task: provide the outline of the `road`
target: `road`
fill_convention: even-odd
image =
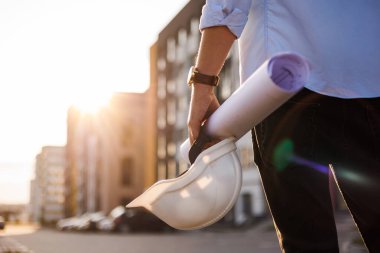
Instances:
[[[211,253],[215,252],[222,253],[229,253],[233,252],[238,253],[279,253],[280,251],[274,229],[271,220],[266,220],[255,226],[247,229],[239,229],[218,228],[186,232],[141,233],[119,234],[95,233],[63,232],[57,231],[53,229],[39,229],[35,227],[26,227],[22,228],[10,227],[0,235],[0,253],[6,252],[1,250],[1,245],[10,243],[23,248],[19,248],[19,251],[12,251],[10,252],[31,253],[82,253],[86,252],[97,253],[149,253],[153,252],[158,253]],[[352,243],[353,239],[358,238],[358,235],[348,214],[337,218],[341,249],[341,253],[351,253],[368,252],[359,244]]]
[[[82,253],[86,252],[97,253],[149,253],[153,252],[158,253],[169,253],[173,252],[190,253],[209,253],[213,252],[228,253],[234,252],[279,252],[279,247],[272,227],[267,223],[259,224],[265,232],[261,237],[253,236],[254,230],[241,230],[221,229],[210,231],[174,232],[152,233],[116,234],[98,233],[62,232],[50,229],[41,229],[37,230],[33,233],[21,234],[13,234],[6,237],[24,244],[31,252],[38,253]],[[258,250],[252,251],[252,247]]]

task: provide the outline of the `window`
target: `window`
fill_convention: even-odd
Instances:
[[[176,165],[176,161],[174,159],[170,159],[168,162],[168,178],[175,178],[177,176]]]
[[[168,80],[167,85],[167,89],[169,93],[174,93],[176,90],[176,84],[175,80]]]
[[[176,119],[176,101],[174,99],[170,99],[168,102],[168,109],[167,120],[168,124],[173,125],[175,123]]]
[[[158,78],[158,80],[157,95],[159,99],[164,99],[166,95],[166,77],[164,75],[160,74]]]
[[[191,24],[190,33],[188,37],[187,48],[188,55],[190,56],[197,53],[198,46],[200,38],[199,23],[199,18],[194,18],[191,20]]]
[[[121,182],[123,186],[131,186],[133,182],[133,178],[134,162],[132,158],[128,157],[121,160]]]
[[[164,129],[166,126],[166,117],[165,108],[161,107],[159,107],[158,110],[157,123],[157,127],[160,129]]]
[[[170,142],[167,146],[167,154],[170,156],[174,156],[176,153],[176,148],[177,148],[175,143],[174,142]]]
[[[158,169],[157,174],[158,180],[161,180],[166,178],[166,167],[165,162],[161,161],[162,162],[158,162]]]
[[[122,146],[126,146],[132,142],[131,139],[134,137],[133,130],[132,124],[124,125],[121,126],[122,131],[121,136],[122,136],[120,140],[121,140],[121,144]]]
[[[186,30],[182,28],[178,33],[178,42],[176,50],[176,61],[179,63],[183,63],[181,62],[185,61],[186,55],[186,48],[187,34]]]
[[[164,159],[166,155],[166,140],[165,136],[161,135],[163,136],[159,136],[158,139],[157,151],[157,155],[160,159]]]
[[[173,38],[169,38],[171,39],[168,39],[167,44],[167,61],[170,62],[174,62],[176,57],[176,43],[174,39]]]
[[[201,33],[199,31],[199,18],[192,18],[191,23],[191,32],[197,34]]]
[[[166,67],[166,62],[164,58],[159,58],[158,62],[157,63],[158,68],[160,71],[164,71]]]
[[[248,168],[252,166],[253,164],[253,159],[252,150],[250,148],[246,147],[242,147],[241,149],[240,147],[240,159],[242,168]]]
[[[252,208],[253,210],[252,206],[253,202],[252,201],[252,197],[250,193],[244,193],[242,194],[243,206],[243,212],[246,216],[251,217],[252,217],[253,213]]]
[[[178,33],[178,41],[181,46],[185,46],[187,41],[187,31],[183,28],[181,28]]]

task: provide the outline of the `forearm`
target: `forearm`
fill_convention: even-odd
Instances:
[[[200,73],[211,75],[218,75],[222,68],[229,51],[236,37],[230,31],[227,27],[223,26],[212,27],[202,30],[202,38],[200,44],[196,65]],[[213,86],[204,84],[194,83],[192,86],[192,91],[188,121],[189,135],[192,144],[198,136],[201,124],[213,112],[218,108],[219,103],[213,91]]]
[[[229,51],[232,45],[236,38],[234,34],[225,26],[218,26],[214,27],[210,27],[202,30],[202,35],[198,54],[196,62],[196,66],[200,72],[209,75],[218,75],[222,68]]]
[[[244,27],[247,20],[251,0],[222,1],[216,0],[208,0],[203,9],[200,25],[202,32],[202,36],[195,66],[200,73],[212,76],[218,75],[222,68],[233,43],[240,35]],[[199,134],[201,124],[220,106],[214,92],[214,87],[206,84],[194,83],[192,86],[192,90],[188,121],[189,137],[192,144]]]

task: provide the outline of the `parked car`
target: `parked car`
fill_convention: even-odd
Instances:
[[[75,218],[77,217],[70,217],[72,218],[67,218],[61,219],[57,222],[56,227],[57,229],[62,231],[67,230],[72,230],[75,226]]]
[[[115,228],[115,225],[113,219],[109,217],[106,217],[106,218],[98,222],[96,225],[97,230],[106,232],[110,232],[117,231]]]
[[[173,230],[172,228],[144,208],[137,208],[127,209],[123,206],[116,206],[106,217],[102,212],[88,213],[74,217],[62,219],[57,222],[56,226],[58,230],[85,231],[95,231],[95,230],[107,232],[124,232],[155,231]]]
[[[101,212],[97,212],[93,213],[87,213],[83,214],[80,218],[80,221],[78,225],[77,230],[82,231],[86,231],[90,230],[92,231],[97,229],[97,223],[106,218],[104,214]]]
[[[168,231],[175,230],[172,228],[164,222],[154,215],[145,209],[145,208],[140,207],[138,208],[130,208],[126,209],[126,221],[125,221],[128,225],[130,231],[134,232],[145,231],[153,231],[157,232],[162,231]]]
[[[93,213],[85,213],[82,215],[63,219],[59,220],[56,225],[57,229],[62,230],[70,230],[81,231],[96,230],[97,228],[97,224],[101,221],[106,218],[102,212],[97,212]]]
[[[3,217],[1,215],[0,218],[0,230],[6,229],[5,228],[5,221]]]
[[[172,230],[172,228],[155,216],[143,208],[139,208],[127,209],[123,206],[117,206],[112,210],[107,218],[101,221],[97,224],[97,228],[102,231],[127,232],[154,231]]]
[[[124,206],[116,206],[109,214],[109,215],[102,220],[97,223],[97,229],[101,231],[112,232],[126,232],[130,230],[126,221],[126,210]]]

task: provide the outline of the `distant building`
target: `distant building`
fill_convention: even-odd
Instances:
[[[74,216],[89,212],[101,211],[106,214],[119,205],[125,205],[142,192],[155,181],[156,177],[154,167],[155,160],[153,149],[155,145],[154,129],[153,125],[154,117],[151,113],[153,106],[150,106],[149,91],[145,93],[115,93],[108,106],[101,109],[98,113],[90,114],[73,107],[68,110],[67,154],[66,189],[66,216]]]
[[[30,187],[30,202],[29,206],[30,220],[33,222],[38,223],[41,221],[42,205],[41,198],[42,200],[42,195],[41,191],[42,189],[38,184],[38,178],[33,178],[35,179],[31,180]]]
[[[190,98],[190,90],[186,83],[188,70],[194,64],[200,39],[199,22],[202,7],[206,1],[190,1],[159,34],[157,41],[151,48],[151,85],[155,87],[157,118],[156,124],[157,132],[157,147],[156,151],[157,163],[157,173],[158,179],[173,178],[177,176],[188,167],[179,154],[180,144],[188,137],[187,124],[187,117]],[[226,218],[237,224],[241,224],[255,217],[263,216],[266,212],[266,204],[261,186],[259,175],[253,160],[253,154],[250,132],[238,142],[238,151],[243,169],[243,184],[240,198],[234,209]],[[215,93],[221,103],[230,96],[239,86],[239,66],[238,49],[235,43],[226,61],[221,74],[221,83]]]
[[[64,183],[64,173],[66,165],[65,160],[65,148],[58,146],[46,146],[42,148],[40,153],[36,156],[35,171],[35,178],[32,182],[31,187],[31,203],[32,220],[46,224],[51,224],[62,218],[64,215],[64,200],[65,196],[64,192],[65,188]]]
[[[81,113],[78,109],[71,107],[68,112],[67,127],[66,162],[65,181],[65,216],[74,216],[82,214],[88,210],[91,211],[95,211],[98,207],[99,200],[98,199],[98,190],[94,183],[96,184],[99,176],[93,172],[97,170],[96,166],[98,166],[97,157],[99,151],[97,147],[98,136],[94,128],[95,120],[91,114]]]

